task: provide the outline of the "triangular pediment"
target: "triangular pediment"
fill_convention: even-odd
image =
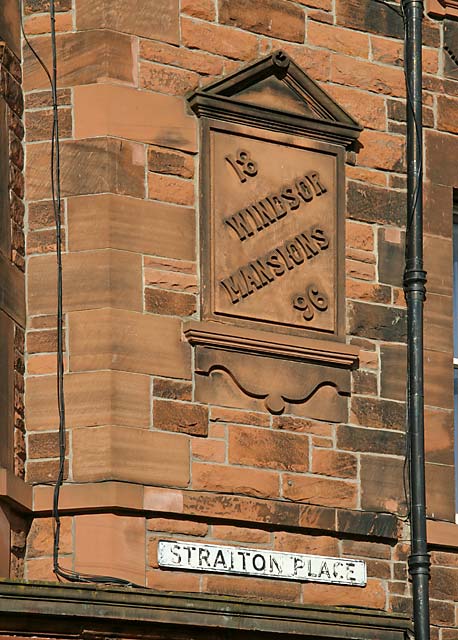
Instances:
[[[191,107],[197,115],[258,126],[269,129],[287,131],[339,143],[347,146],[357,138],[362,128],[357,121],[341,107],[283,51],[277,51],[245,68],[192,93],[189,99]]]

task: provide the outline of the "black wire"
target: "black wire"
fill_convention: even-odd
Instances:
[[[143,588],[125,579],[108,576],[80,573],[61,567],[59,563],[59,556],[61,521],[59,511],[59,504],[60,490],[64,481],[66,450],[66,424],[65,415],[63,337],[63,282],[62,259],[62,209],[61,194],[59,120],[57,92],[57,54],[55,20],[55,0],[50,0],[51,39],[52,55],[52,74],[26,36],[23,23],[23,17],[21,12],[21,27],[24,39],[35,57],[45,72],[51,86],[53,118],[51,141],[51,158],[50,165],[52,198],[56,230],[57,288],[57,396],[59,420],[59,468],[58,475],[54,488],[52,513],[54,522],[53,567],[54,572],[59,579],[64,579],[72,582],[87,583],[110,584]]]

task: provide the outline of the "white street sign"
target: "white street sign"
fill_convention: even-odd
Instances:
[[[358,560],[303,554],[281,552],[258,549],[161,540],[158,546],[158,558],[159,566],[179,569],[266,577],[357,586],[365,586],[367,579],[365,561]]]

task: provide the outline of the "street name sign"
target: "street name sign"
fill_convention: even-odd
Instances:
[[[273,551],[260,549],[214,545],[164,540],[160,540],[158,546],[158,566],[178,569],[275,578],[365,587],[367,579],[366,565],[364,561],[352,559]]]

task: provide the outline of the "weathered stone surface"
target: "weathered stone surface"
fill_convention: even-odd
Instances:
[[[59,87],[68,87],[112,80],[134,85],[134,65],[131,38],[127,35],[107,30],[93,30],[70,33],[57,36],[58,78]],[[49,89],[49,81],[43,69],[28,47],[24,50],[24,89],[28,91],[36,89]],[[52,68],[50,37],[44,36],[35,38],[33,46],[48,68]],[[93,111],[97,113],[98,109]]]
[[[145,288],[145,310],[149,312],[164,315],[171,315],[184,317],[194,314],[196,310],[196,299],[194,295],[189,294],[150,288]]]
[[[124,195],[143,197],[145,192],[144,177],[144,152],[142,146],[128,141],[102,137],[93,139],[64,141],[61,144],[61,174],[62,196],[70,196],[109,192]],[[28,167],[26,173],[29,199],[50,199],[51,189],[49,182],[49,165],[50,143],[37,143],[30,146],[28,152]]]
[[[278,431],[274,432],[264,429],[260,429],[232,426],[229,435],[229,463],[293,471],[308,471],[308,440],[307,436]]]
[[[77,427],[109,425],[143,428],[147,428],[150,423],[150,384],[147,376],[119,371],[100,371],[96,372],[66,374],[64,380],[66,399],[66,421],[69,428]],[[27,378],[27,405],[28,409],[27,424],[28,431],[49,430],[57,428],[58,422],[57,404],[55,400],[56,390],[56,376],[38,376]]]
[[[352,511],[337,509],[337,530],[346,533],[360,535],[371,535],[375,537],[388,538],[393,538],[397,537],[397,518],[391,514],[356,511]]]
[[[453,189],[447,186],[439,185],[425,180],[424,187],[424,227],[425,233],[443,237],[449,239],[452,234],[452,218],[451,214],[453,203]]]
[[[379,228],[378,233],[378,278],[380,282],[390,284],[398,287],[402,287],[405,262],[405,233],[395,229],[387,229]]]
[[[86,138],[94,136],[114,136],[158,145],[163,147],[188,151],[197,151],[196,134],[196,118],[185,114],[185,101],[179,97],[137,90],[129,87],[110,84],[93,84],[93,85],[74,87],[74,130],[76,138]],[[93,104],[97,104],[97,110],[93,109]]]
[[[347,193],[347,207],[349,217],[358,220],[382,224],[401,226],[405,223],[404,214],[406,201],[406,197],[405,193],[393,190],[388,190],[371,185],[367,185],[349,181]]]
[[[180,378],[189,378],[191,369],[190,346],[181,340],[181,321],[175,318],[143,314],[116,309],[100,309],[87,311],[77,311],[69,313],[70,341],[70,370],[113,369]]]
[[[405,452],[405,437],[403,433],[395,432],[382,429],[371,429],[366,427],[362,428],[346,425],[339,425],[337,432],[337,448],[351,451],[360,452],[401,455]]]
[[[148,166],[149,170],[158,173],[170,174],[185,178],[192,178],[194,174],[194,158],[190,155],[175,150],[171,150],[155,146],[151,146],[148,150]]]
[[[257,469],[247,469],[238,467],[219,464],[193,463],[192,468],[192,487],[197,490],[208,491],[215,491],[252,496],[258,498],[279,498],[279,474],[274,472]]]
[[[25,327],[25,287],[24,276],[0,251],[0,310],[5,312],[21,326]]]
[[[455,509],[454,492],[449,490],[443,490],[454,485],[454,466],[441,464],[426,463],[425,472],[426,470],[426,497],[427,515],[435,519],[449,521],[453,522],[455,517]]]
[[[153,384],[153,396],[156,397],[165,399],[189,401],[192,399],[192,387],[191,383],[182,381],[155,378]]]
[[[403,431],[405,426],[405,407],[403,403],[375,398],[353,396],[351,400],[351,421],[358,425],[380,429],[390,429]],[[397,376],[399,378],[399,370]]]
[[[0,13],[0,39],[6,42],[7,46],[12,50],[19,59],[21,58],[21,46],[20,23],[20,10],[18,0],[3,0],[2,5],[2,9]]]
[[[404,309],[395,308],[386,306],[351,301],[348,306],[348,314],[349,332],[353,335],[382,340],[387,341],[404,342],[406,338],[406,313]]]
[[[74,480],[89,482],[101,480],[117,480],[136,483],[166,486],[187,486],[190,475],[189,462],[190,458],[188,437],[178,434],[168,434],[132,428],[114,427],[92,427],[73,430],[73,459],[72,463]]]
[[[451,237],[447,239],[436,237],[425,233],[424,240],[424,254],[425,268],[427,272],[427,287],[429,292],[441,294],[448,296],[452,295],[453,282],[452,265],[453,260],[452,256],[453,252]]]
[[[11,468],[13,459],[13,434],[14,412],[14,324],[12,320],[4,311],[0,309],[0,368],[3,373],[0,376],[0,409],[2,417],[0,421],[0,436],[4,445],[0,449],[0,466],[6,468]]]
[[[425,303],[424,312],[425,327],[424,328],[424,345],[426,349],[441,351],[448,353],[453,353],[453,304],[451,296],[439,295],[428,292]]]
[[[168,401],[169,400],[154,400],[153,407],[153,425],[155,429],[181,433],[185,433],[196,436],[208,436],[208,407],[189,403]]]
[[[454,465],[454,436],[453,413],[451,410],[442,410],[425,407],[425,448],[427,461],[441,464],[450,465]]]
[[[406,506],[405,501],[403,474],[403,468],[404,466],[402,458],[392,458],[387,456],[361,455],[361,504],[362,508],[374,511],[378,511],[400,513],[405,513]]]
[[[288,499],[313,504],[325,506],[348,508],[356,508],[358,496],[358,490],[355,483],[348,481],[311,476],[283,474],[283,496]]]
[[[434,183],[441,185],[452,186],[456,186],[458,182],[457,176],[452,163],[444,162],[444,158],[455,157],[458,151],[458,142],[457,137],[431,130],[425,130],[425,154],[426,160],[425,177]]]
[[[193,209],[163,203],[149,202],[134,198],[108,194],[95,195],[68,199],[69,249],[75,251],[104,248],[123,249],[140,253],[190,260],[195,259],[195,215]],[[86,233],[90,224],[93,233]]]
[[[305,28],[305,16],[303,10],[283,0],[265,0],[262,4],[255,0],[219,0],[219,21],[224,24],[237,27],[265,35],[300,43],[304,42]]]
[[[70,311],[106,307],[122,308],[138,311],[143,310],[142,273],[142,260],[140,255],[125,251],[99,250],[100,251],[70,253],[63,256],[63,311]],[[28,299],[28,308],[30,314],[49,314],[55,311],[57,303],[55,256],[39,256],[31,258],[29,262]],[[46,287],[42,287],[44,282],[48,283]]]
[[[75,570],[80,572],[118,577],[141,586],[145,585],[145,551],[146,535],[144,518],[110,514],[88,514],[75,517]]]
[[[240,30],[235,30],[230,27],[197,21],[184,17],[181,22],[181,26],[182,44],[191,49],[198,49],[225,56],[232,59],[239,60],[248,60],[256,57],[258,49],[258,39],[254,34],[246,33]]]
[[[105,29],[136,35],[178,44],[179,40],[179,0],[155,0],[153,4],[148,0],[137,0],[134,8],[123,0],[76,0],[76,22],[78,30]]]

